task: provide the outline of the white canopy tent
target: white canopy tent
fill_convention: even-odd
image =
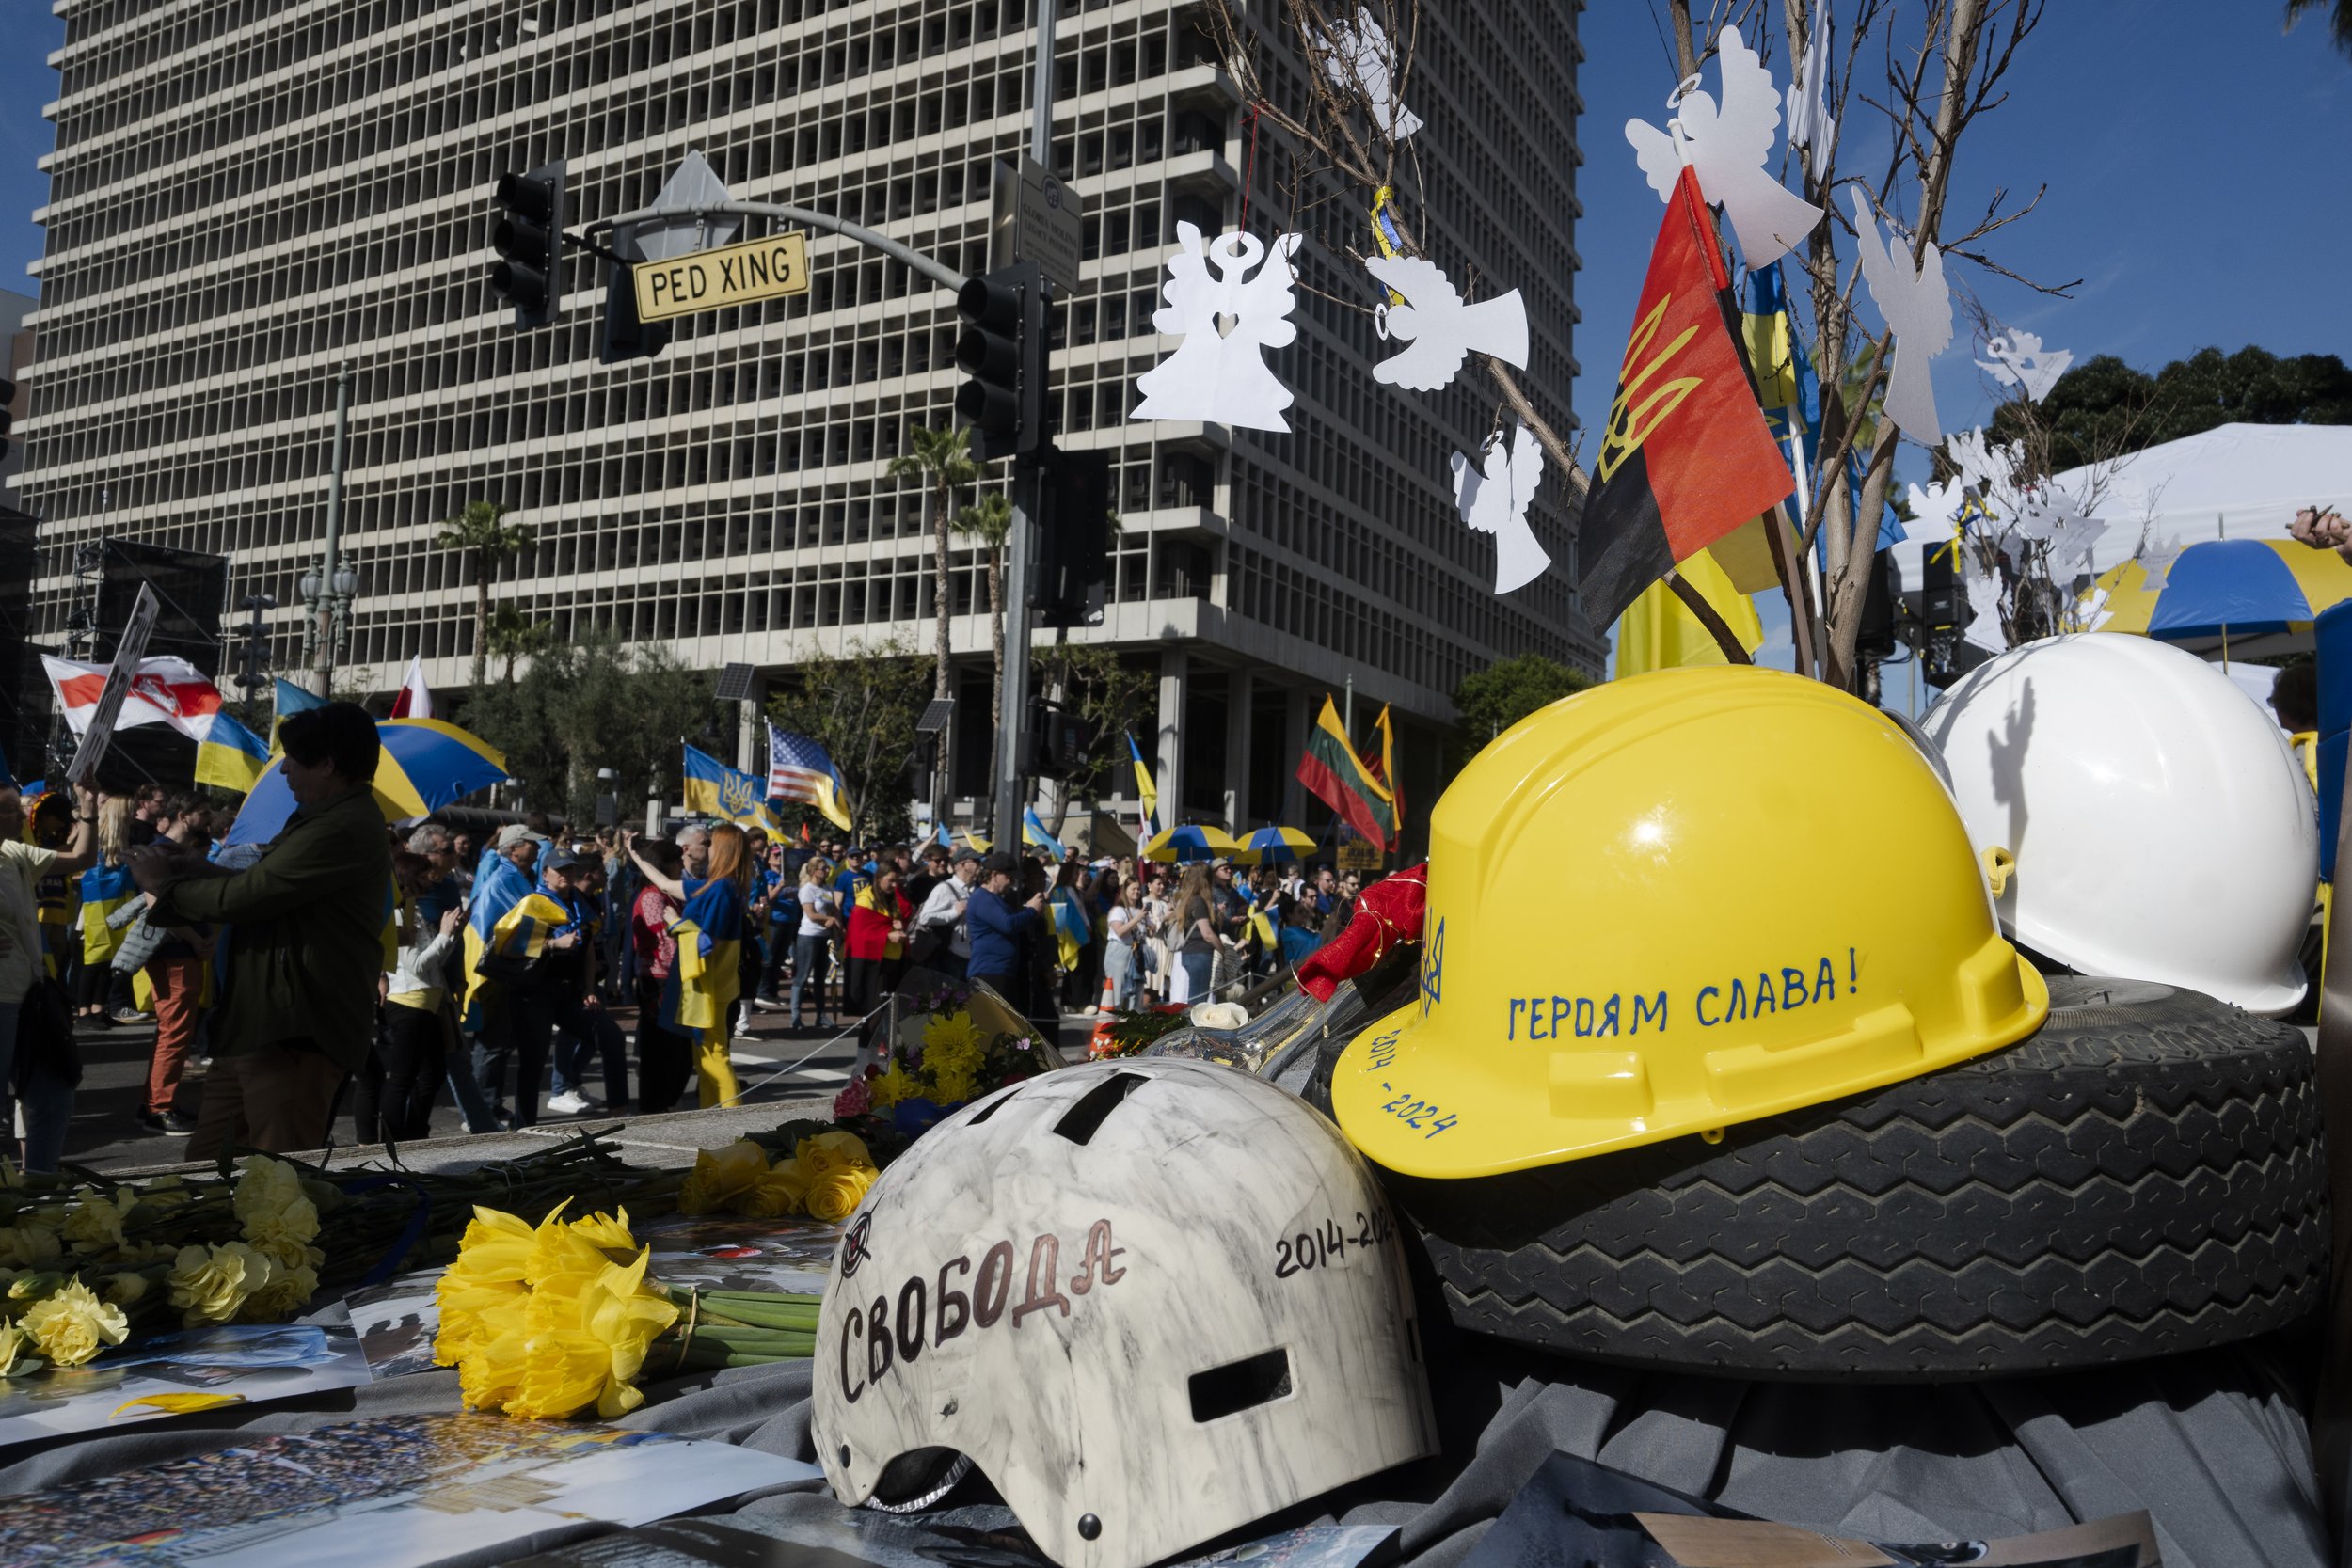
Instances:
[[[2071,469],[2056,476],[2055,486],[2070,496],[2095,498],[2088,511],[2110,526],[2092,551],[2100,571],[2130,558],[2141,544],[2183,546],[2213,538],[2285,538],[2294,515],[2306,505],[2352,507],[2352,426],[2232,424],[2134,452],[2112,463]]]

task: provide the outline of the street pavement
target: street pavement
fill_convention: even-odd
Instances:
[[[830,1098],[847,1083],[855,1050],[854,1038],[833,1028],[790,1030],[784,1014],[747,1009],[733,1053],[733,1065],[744,1090],[740,1109],[675,1113],[660,1119],[664,1130],[653,1147],[712,1147],[751,1127],[828,1114]],[[182,1161],[188,1139],[151,1132],[135,1123],[154,1038],[153,1023],[144,1022],[104,1029],[81,1028],[78,1037],[85,1068],[67,1144],[66,1161],[96,1170],[119,1172]],[[567,1117],[545,1111],[543,1095],[540,1133],[580,1127],[610,1127],[617,1118],[644,1124],[624,1106],[616,1116],[593,1112]],[[1082,1060],[1093,1019],[1071,1014],[1062,1021],[1061,1042],[1068,1059]],[[433,1114],[433,1137],[465,1139],[462,1122],[444,1087]],[[193,1062],[180,1090],[179,1109],[193,1120],[201,1100],[201,1071]],[[349,1147],[357,1136],[347,1108],[335,1126],[337,1147]],[[634,1008],[615,1008],[612,1015],[634,1042]],[[512,1151],[485,1147],[505,1139],[474,1138],[485,1158],[503,1157]],[[703,1130],[695,1118],[710,1119],[711,1143],[700,1142]],[[601,1072],[592,1068],[589,1092],[601,1091]],[[632,1049],[629,1066],[632,1089],[639,1071]],[[691,1108],[693,1088],[690,1081],[685,1103]]]

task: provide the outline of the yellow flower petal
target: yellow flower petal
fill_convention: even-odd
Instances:
[[[127,1401],[111,1411],[110,1416],[117,1417],[138,1406],[151,1406],[167,1414],[183,1414],[219,1408],[245,1402],[246,1396],[233,1393],[158,1393]]]

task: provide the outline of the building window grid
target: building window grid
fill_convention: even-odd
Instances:
[[[828,385],[842,372],[860,391],[853,420],[831,419],[814,426],[790,420],[773,385],[794,367],[804,384],[818,352],[760,339],[775,307],[755,308],[751,324],[705,333],[682,334],[675,363],[628,372],[597,384],[592,371],[513,407],[497,407],[498,394],[455,399],[401,433],[426,451],[402,455],[401,463],[464,455],[468,464],[447,484],[425,486],[398,472],[353,484],[349,499],[362,567],[373,580],[399,581],[394,597],[445,590],[434,552],[418,552],[415,539],[369,538],[371,532],[409,530],[445,512],[436,500],[485,482],[498,454],[490,434],[502,436],[507,445],[539,442],[551,427],[569,441],[558,460],[526,471],[520,483],[534,510],[550,512],[556,553],[576,574],[627,571],[631,541],[653,531],[613,517],[595,503],[612,499],[610,484],[632,468],[645,484],[651,468],[664,470],[645,502],[660,500],[675,524],[655,533],[655,556],[672,540],[678,562],[708,558],[710,534],[723,529],[723,545],[780,551],[836,546],[844,543],[838,524],[827,525],[830,509],[739,494],[741,480],[790,476],[793,467],[878,466],[889,455],[889,438],[915,418],[940,419],[949,378],[937,373],[936,358],[947,312],[908,306],[901,288],[886,341],[877,320],[859,321],[856,336],[835,335],[821,375]],[[1155,358],[1156,343],[1148,339],[1163,229],[1172,227],[1149,151],[1153,132],[1168,145],[1176,107],[1163,95],[1138,94],[1120,109],[1087,109],[1057,152],[1094,182],[1099,168],[1104,188],[1093,198],[1089,237],[1098,246],[1120,238],[1115,226],[1124,220],[1135,264],[1073,301],[1069,319],[1072,344],[1123,343],[1127,352],[1094,356],[1084,363],[1090,376],[1065,388],[1065,426],[1074,433],[1123,422],[1133,377]],[[453,388],[480,378],[484,359],[494,361],[490,375],[516,375],[516,341],[448,297],[463,288],[402,292],[398,281],[361,304],[371,349],[364,371],[404,389],[414,379]],[[680,603],[669,636],[710,635],[760,623],[792,627],[836,624],[869,595],[882,598],[896,619],[913,603],[927,615],[930,570],[927,549],[883,562],[797,563],[767,573],[771,586],[730,623],[716,606],[733,595],[707,593]],[[1285,579],[1267,576],[1260,553],[1230,545],[1228,607],[1271,624],[1300,618],[1283,604],[1311,605],[1319,633],[1341,643],[1382,641],[1362,637],[1366,608],[1359,600],[1333,605],[1329,579],[1301,577],[1291,567]],[[930,186],[904,178],[895,161],[868,170],[853,166],[858,154],[842,153],[834,166],[817,169],[814,192],[800,192],[800,199],[822,202],[826,195],[870,221],[937,216],[956,191],[952,180]],[[1360,571],[1377,583],[1381,596],[1408,603],[1398,588],[1417,579],[1393,544],[1345,546],[1349,528],[1320,499],[1311,509],[1261,502],[1248,523],[1240,518],[1242,485],[1235,483],[1235,540],[1260,525],[1287,542],[1339,541],[1350,578]],[[285,411],[277,445],[265,437],[234,448],[226,462],[281,472],[293,439],[324,450],[316,436],[329,384],[323,368],[304,381],[300,400],[260,388],[243,388],[228,405],[241,414]],[[643,407],[699,396],[704,418],[694,427],[701,449],[656,452],[658,416],[641,418],[641,429],[618,441],[593,441],[598,421],[570,418],[581,404]],[[1311,485],[1337,493],[1350,514],[1372,510],[1374,479],[1367,466],[1340,459],[1331,431],[1318,420],[1297,444]],[[1320,341],[1292,361],[1304,379],[1343,406],[1335,412],[1345,425],[1396,417]],[[423,637],[437,651],[466,617],[450,610],[429,620],[419,604],[396,603],[362,614],[359,627],[375,659],[397,657],[390,637]],[[241,516],[233,507],[206,509],[218,521],[234,521],[242,547],[299,555],[311,531],[280,510]],[[464,253],[464,240],[479,233],[479,214],[454,215],[421,243],[412,235],[397,245],[398,259],[425,272]],[[732,127],[709,150],[732,182],[746,181],[760,161],[788,172],[782,138],[746,138]],[[922,126],[903,118],[900,85],[889,81],[818,128],[850,135],[853,112],[865,128]],[[567,607],[628,617],[631,632],[641,636],[650,604],[639,589],[598,586],[564,589]],[[861,495],[866,531],[881,537],[900,537],[913,524],[872,522],[877,499],[910,516],[920,498],[866,475],[845,487]],[[1121,601],[1149,594],[1153,539],[1146,536],[1120,541],[1113,593]],[[437,325],[470,316],[437,351],[393,338],[401,309],[432,299]],[[1398,643],[1409,678],[1445,689],[1452,684],[1442,653],[1415,626]],[[1121,495],[1141,496],[1151,487],[1156,444],[1136,428],[1122,448]],[[640,176],[657,154],[646,149],[615,148],[603,160],[609,174],[589,189],[612,211],[628,170]],[[1114,57],[1135,39],[1104,37],[1062,69],[1088,72],[1088,83],[1125,69]],[[437,169],[411,166],[399,171],[401,196],[411,206],[429,203],[432,190],[467,153],[443,157]],[[982,562],[962,550],[954,568],[957,607],[983,601]],[[265,354],[283,355],[290,332],[333,333],[354,314],[348,311],[289,325],[268,334]],[[583,322],[576,325],[552,356],[556,368],[577,371],[594,345]],[[715,112],[724,112],[726,85],[776,68],[769,55],[760,53],[723,82],[703,84]],[[757,388],[746,408],[740,392],[733,408],[708,391],[713,377],[739,377]],[[201,320],[236,294],[234,285],[220,285],[179,320]],[[668,497],[681,483],[686,487],[727,486],[735,493],[668,505]],[[79,379],[115,390],[125,384],[120,364]],[[75,443],[100,470],[105,467],[96,431]],[[221,488],[199,481],[168,499],[194,502]],[[83,477],[87,488],[107,491],[127,476],[94,472]],[[964,249],[979,238],[967,198],[960,236]],[[1185,586],[1206,589],[1208,574],[1197,559],[1187,562]],[[131,282],[118,262],[88,269],[123,286]],[[884,376],[884,341],[897,345],[898,377]],[[1136,177],[1113,189],[1108,177],[1133,169]],[[368,435],[379,450],[391,436],[380,427]],[[977,171],[998,147],[989,145],[970,165]],[[800,60],[822,58],[814,41],[799,53]],[[855,299],[873,291],[865,275],[862,267]],[[1399,531],[1427,534],[1426,517]],[[857,308],[834,300],[834,320]],[[533,590],[533,604],[552,605],[548,593]],[[238,240],[251,245],[255,230],[242,225]],[[642,89],[631,96],[631,112],[644,106]],[[1450,604],[1449,626],[1468,619]],[[876,389],[871,384],[894,379],[898,388]],[[966,173],[966,189],[980,188],[980,181]],[[1287,583],[1281,594],[1268,591],[1275,580]],[[405,586],[413,565],[419,587]],[[541,365],[551,356],[526,349]],[[764,523],[753,515],[763,505],[769,510]],[[697,13],[706,22],[713,8],[705,4]],[[545,75],[553,66],[543,58],[536,68]],[[880,595],[870,595],[876,582],[887,584]],[[473,156],[486,167],[486,148]],[[574,111],[582,123],[595,114]],[[1241,451],[1231,466],[1239,473]]]

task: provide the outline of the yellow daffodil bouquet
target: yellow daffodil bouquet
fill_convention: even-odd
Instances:
[[[560,1418],[590,1412],[611,1419],[643,1403],[640,1377],[808,1357],[812,1354],[819,1298],[813,1295],[716,1291],[665,1285],[649,1275],[650,1251],[632,1237],[626,1210],[566,1222],[561,1203],[535,1227],[512,1214],[478,1206],[453,1261],[436,1287],[440,1314],[435,1360],[457,1368],[465,1405],[532,1419]]]

